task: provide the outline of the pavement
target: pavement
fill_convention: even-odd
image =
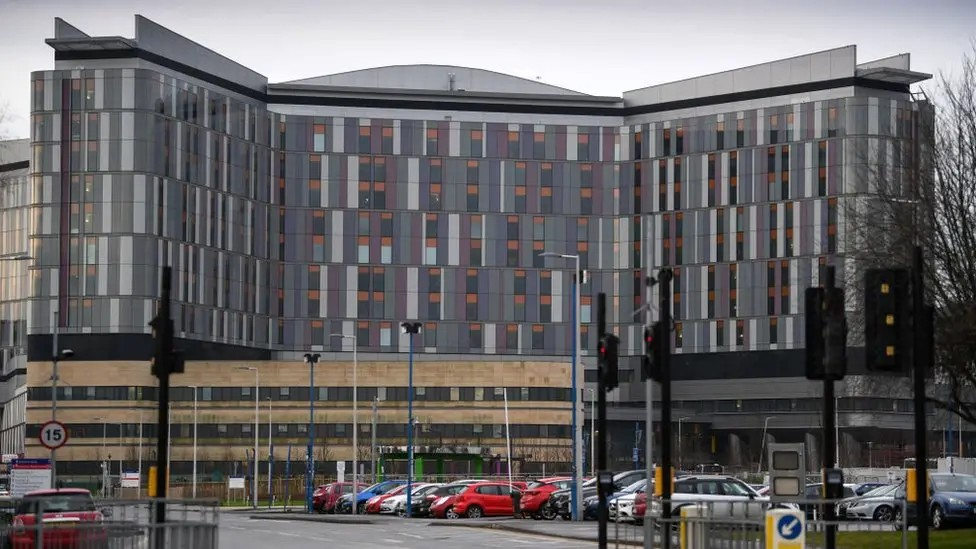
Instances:
[[[432,547],[462,547],[466,549],[496,549],[500,547],[535,547],[557,549],[591,549],[595,542],[549,537],[532,532],[499,529],[490,525],[517,523],[541,523],[541,521],[504,519],[500,520],[484,519],[480,521],[457,520],[453,521],[408,520],[391,517],[371,517],[372,524],[357,524],[342,520],[350,517],[325,516],[319,520],[297,520],[293,517],[254,515],[234,512],[221,514],[220,522],[219,549],[272,546],[276,549],[306,549],[314,544],[326,544],[361,549],[428,549]],[[441,522],[452,527],[440,527]]]

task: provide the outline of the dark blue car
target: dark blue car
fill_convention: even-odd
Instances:
[[[947,473],[935,473],[930,475],[931,485],[930,520],[934,529],[942,529],[952,525],[969,526],[976,525],[976,477],[970,475]]]
[[[403,480],[387,480],[372,485],[362,490],[356,495],[357,507],[357,513],[362,514],[365,512],[365,505],[368,500],[374,496],[383,494],[407,482]],[[337,502],[335,508],[335,512],[341,514],[351,514],[351,505],[353,494],[344,494]]]

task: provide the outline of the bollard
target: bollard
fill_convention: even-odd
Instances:
[[[680,508],[679,545],[680,549],[705,549],[707,544],[703,519],[706,517],[706,509],[703,503],[694,505],[686,506]]]

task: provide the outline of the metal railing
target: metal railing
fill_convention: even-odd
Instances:
[[[0,524],[0,547],[15,549],[39,548],[50,549],[206,549],[218,549],[218,523],[219,511],[216,501],[146,500],[97,500],[96,505],[97,514],[94,521],[87,517],[83,519],[77,515],[86,513],[59,513],[38,509],[35,514],[12,516],[9,524]],[[165,505],[166,523],[156,522],[159,504]]]
[[[826,506],[836,507],[846,500],[802,499],[772,503],[767,501],[711,501],[682,499],[672,501],[672,517],[662,518],[660,501],[653,501],[649,507],[643,534],[653,536],[658,546],[663,536],[670,536],[673,548],[692,549],[719,547],[726,549],[762,549],[766,547],[766,512],[771,508],[785,508],[800,512],[805,516],[805,538],[807,548],[825,548],[825,533],[829,526],[835,527],[839,540],[847,536],[866,536],[883,532],[898,540],[900,547],[907,548],[907,521],[905,512],[893,513],[891,521],[861,520],[822,520]],[[618,547],[630,546],[629,531],[618,529]],[[897,501],[892,504],[898,509],[904,509],[905,501]]]

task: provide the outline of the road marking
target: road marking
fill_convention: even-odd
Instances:
[[[384,538],[383,541],[390,543],[394,543],[398,544],[402,543],[402,541],[394,539],[388,538]]]
[[[424,539],[423,536],[415,534],[406,533],[402,533],[402,535],[416,539]]]

